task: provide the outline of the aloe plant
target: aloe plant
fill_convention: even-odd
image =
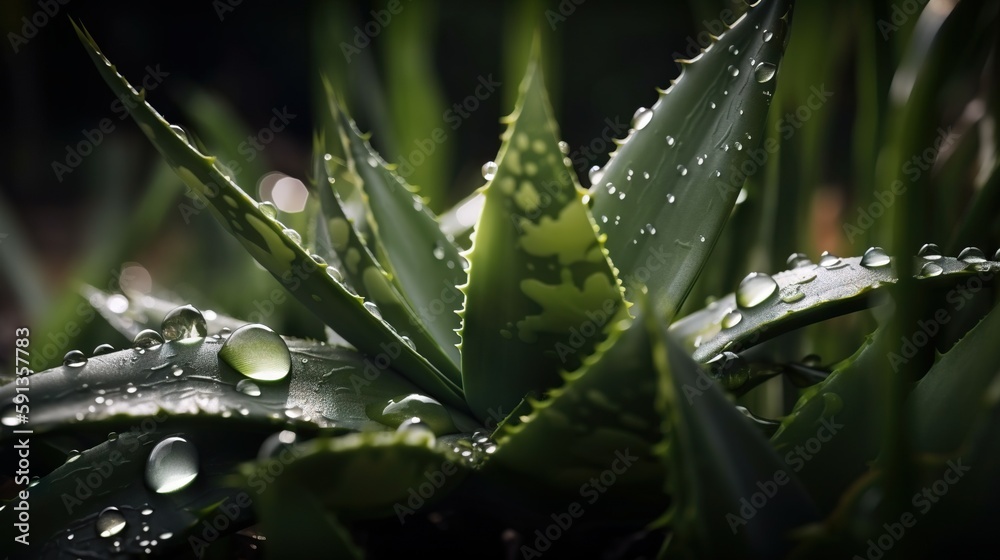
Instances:
[[[306,217],[286,217],[269,202],[257,201],[181,127],[167,121],[120,75],[83,26],[73,25],[98,71],[174,171],[259,264],[329,328],[325,342],[282,336],[271,328],[154,296],[131,298],[86,286],[83,294],[104,320],[132,340],[132,348],[67,353],[63,365],[1,386],[3,440],[17,450],[28,418],[35,480],[12,473],[23,493],[0,508],[4,551],[12,557],[245,557],[355,557],[434,552],[442,539],[476,557],[601,554],[608,557],[790,557],[911,555],[932,537],[958,543],[996,519],[996,486],[998,313],[987,300],[1000,258],[970,246],[950,257],[931,243],[912,256],[872,247],[857,257],[790,255],[785,271],[750,272],[732,292],[687,315],[684,306],[740,200],[746,168],[763,141],[791,28],[791,0],[761,0],[697,55],[649,108],[640,108],[605,166],[592,168],[586,190],[575,175],[548,98],[537,37],[495,160],[482,165],[485,184],[453,210],[438,217],[353,122],[344,99],[326,80],[322,124],[316,128]],[[788,340],[806,327],[871,307],[880,324],[850,357],[838,362],[787,358]],[[994,170],[961,236],[987,221],[997,181]],[[929,314],[899,312],[909,299],[943,305]],[[945,22],[980,15],[964,1]],[[481,206],[471,232],[454,217]],[[764,392],[783,387],[790,397],[776,404]],[[24,512],[30,495],[30,545]]]

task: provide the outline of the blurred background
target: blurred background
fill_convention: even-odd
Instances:
[[[746,9],[731,0],[673,0],[653,3],[598,0],[519,0],[501,3],[418,0],[327,2],[254,2],[250,0],[160,1],[10,0],[1,6],[0,128],[6,139],[0,155],[0,340],[11,341],[15,327],[32,326],[36,370],[57,365],[69,349],[128,343],[86,309],[78,288],[83,282],[108,292],[151,293],[242,318],[274,306],[266,322],[281,333],[323,338],[323,326],[295,301],[272,296],[278,285],[202,208],[167,167],[97,74],[73,31],[69,17],[83,24],[115,65],[170,122],[181,124],[226,165],[245,191],[293,215],[306,189],[321,73],[329,77],[376,148],[442,213],[482,185],[481,164],[496,157],[502,130],[499,119],[511,112],[534,29],[541,33],[546,81],[562,134],[584,188],[589,167],[606,163],[612,138],[623,138],[635,108],[649,106],[680,72],[673,58],[691,58]],[[747,271],[780,271],[790,252],[851,254],[887,241],[889,220],[868,228],[862,215],[900,169],[898,116],[907,104],[906,74],[928,62],[926,48],[936,36],[926,9],[948,15],[955,2],[844,0],[798,2],[766,134],[781,145],[749,178],[743,199],[684,312],[703,306],[707,297],[732,291]],[[951,250],[955,243],[979,243],[991,253],[998,244],[996,202],[978,206],[979,221],[959,232],[996,164],[995,53],[1000,34],[986,2],[974,3],[978,29],[944,38],[955,60],[938,64],[937,85],[920,105],[926,112],[920,139],[930,148],[939,128],[951,126],[913,187],[934,214],[911,216],[928,238]],[[847,324],[863,335],[871,318],[851,316],[819,327],[837,330]],[[855,340],[827,350],[835,354],[857,347]]]

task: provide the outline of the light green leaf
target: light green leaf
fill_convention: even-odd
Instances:
[[[486,202],[476,228],[474,245],[469,253],[470,267],[462,330],[462,381],[471,408],[481,419],[491,416],[490,410],[510,410],[528,393],[561,385],[560,370],[574,370],[604,337],[605,326],[625,314],[621,291],[571,169],[564,164],[557,131],[537,63],[531,63],[521,86],[521,97],[511,117],[497,160],[497,169],[485,189]]]
[[[777,79],[777,70],[788,35],[789,0],[771,0],[758,3],[693,61],[681,61],[684,70],[667,91],[661,91],[653,108],[637,110],[628,137],[622,141],[604,168],[591,174],[594,217],[607,237],[607,247],[614,265],[619,268],[629,297],[644,284],[658,313],[671,315],[679,309],[699,273],[730,214],[747,172],[741,169],[746,164],[758,166],[749,156],[757,151]]]

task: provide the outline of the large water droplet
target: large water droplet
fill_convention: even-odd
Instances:
[[[302,241],[301,236],[296,230],[288,228],[284,228],[282,232],[283,234],[296,244],[300,245]]]
[[[779,297],[783,303],[793,303],[799,301],[805,297],[805,293],[803,292],[798,284],[793,284],[781,288],[779,292]]]
[[[489,181],[493,179],[498,171],[498,165],[493,161],[488,161],[484,163],[481,169],[482,176],[485,180]]]
[[[769,31],[765,30],[762,35],[763,42],[767,43],[768,42],[773,38],[773,33]]]
[[[744,360],[738,355],[732,352],[727,351],[719,354],[714,357],[707,362],[711,374],[715,380],[728,390],[733,390],[737,389],[749,381],[749,371]]]
[[[92,356],[96,356],[105,354],[110,353],[115,351],[115,349],[112,345],[108,344],[99,344],[92,352]]]
[[[731,310],[722,317],[721,322],[721,326],[726,329],[734,327],[740,323],[743,317],[740,311],[736,310]]]
[[[370,301],[366,301],[363,305],[367,311],[378,319],[382,319],[381,313],[378,307],[375,303]]]
[[[922,246],[916,255],[919,257],[926,260],[939,260],[942,256],[940,248],[935,244],[929,243]]]
[[[162,336],[157,331],[150,329],[145,329],[137,334],[133,340],[133,348],[140,349],[149,349],[157,347],[163,344],[164,341]]]
[[[821,254],[819,265],[828,269],[835,269],[840,268],[846,265],[841,258],[826,251]]]
[[[326,272],[329,277],[338,283],[342,284],[344,281],[342,273],[337,268],[333,267],[327,267]]]
[[[731,76],[736,77],[739,75],[739,70],[736,66],[732,65],[729,65],[727,69],[728,72]]]
[[[397,428],[406,421],[415,417],[428,426],[438,436],[453,433],[457,431],[450,414],[442,404],[429,396],[418,394],[409,394],[389,400],[387,404],[379,409],[376,403],[369,411],[369,415],[375,420],[388,426]]]
[[[600,182],[603,177],[603,171],[600,166],[594,165],[589,169],[588,173],[588,177],[592,185],[596,185]]]
[[[752,272],[745,277],[741,282],[736,292],[736,301],[738,306],[745,309],[754,307],[765,301],[773,295],[778,288],[777,284],[773,278],[766,274],[756,272]]]
[[[283,379],[291,369],[291,358],[286,343],[272,329],[260,324],[250,324],[239,328],[228,337],[219,352],[220,358],[241,374],[258,381],[274,381]]]
[[[881,247],[870,247],[864,254],[861,260],[861,265],[869,268],[882,267],[890,264],[890,258]]]
[[[318,266],[323,268],[328,267],[328,263],[326,262],[324,258],[317,254],[311,254],[310,257],[313,262]]]
[[[652,111],[644,107],[640,107],[634,113],[632,121],[632,126],[636,131],[643,129],[651,120],[653,115]]]
[[[967,247],[959,253],[958,258],[960,260],[967,263],[973,264],[986,262],[985,254],[978,247]]]
[[[99,536],[103,538],[107,538],[115,535],[121,532],[126,526],[127,522],[123,514],[115,507],[108,507],[101,511],[98,516],[96,521],[95,528]]]
[[[943,273],[943,268],[935,263],[930,262],[924,264],[921,269],[919,275],[922,277],[932,277],[937,276]]]
[[[806,254],[797,252],[791,254],[786,260],[786,265],[790,268],[799,268],[811,265],[813,264]]]
[[[63,366],[77,368],[82,367],[87,364],[87,359],[81,351],[77,350],[71,350],[64,355]]]
[[[276,206],[272,203],[268,201],[265,201],[258,204],[258,208],[261,213],[268,218],[273,219],[277,218],[277,210]]]
[[[686,176],[688,172],[687,168],[683,165],[677,165],[677,170],[681,176]]]
[[[184,305],[175,308],[166,314],[161,325],[161,330],[166,341],[170,341],[194,338],[204,338],[207,334],[207,323],[202,313],[192,305]]]
[[[564,141],[559,141],[558,143],[558,147],[561,153],[565,155],[569,155],[570,147],[568,143]]]
[[[739,50],[735,45],[730,45],[728,49],[729,52],[734,55],[738,55],[740,51]]]
[[[236,386],[236,390],[240,392],[249,396],[259,396],[261,393],[259,386],[255,384],[252,380],[248,379],[243,379],[238,382]]]
[[[773,64],[765,62],[761,62],[756,67],[754,71],[754,75],[757,82],[761,83],[765,83],[769,81],[775,76],[776,68]]]
[[[157,444],[150,453],[145,470],[145,480],[150,489],[161,494],[174,492],[188,486],[198,475],[198,454],[194,445],[181,437],[173,436],[164,439]]]

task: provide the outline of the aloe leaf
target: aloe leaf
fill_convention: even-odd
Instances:
[[[481,418],[490,417],[490,410],[512,408],[528,393],[561,385],[559,370],[575,370],[603,337],[606,324],[625,314],[621,291],[571,169],[563,161],[558,135],[537,63],[530,63],[522,83],[519,100],[504,135],[495,170],[485,189],[486,201],[475,232],[475,242],[468,254],[470,266],[462,329],[462,362],[463,384],[470,407]]]
[[[822,512],[831,512],[845,491],[855,480],[868,471],[868,465],[879,454],[884,428],[884,415],[881,406],[885,398],[885,390],[879,373],[891,367],[883,347],[886,331],[880,330],[866,341],[856,353],[836,366],[833,373],[822,383],[805,391],[771,439],[774,449],[808,489]]]
[[[312,488],[307,488],[298,481],[291,481],[286,477],[279,477],[262,496],[258,510],[261,521],[262,533],[266,536],[265,551],[266,557],[278,560],[291,557],[307,558],[321,551],[330,558],[347,559],[360,559],[364,557],[362,551],[353,543],[350,535],[333,513],[325,511]]]
[[[68,557],[111,558],[135,558],[150,554],[170,556],[190,550],[189,538],[197,538],[206,525],[204,519],[220,514],[218,507],[224,504],[232,507],[228,512],[231,531],[251,524],[251,510],[237,506],[239,489],[222,487],[222,480],[235,465],[231,458],[222,456],[207,460],[211,447],[226,444],[230,449],[240,446],[217,435],[201,434],[198,429],[182,434],[157,430],[142,430],[137,427],[135,431],[122,433],[78,454],[70,454],[67,460],[28,489],[31,509],[45,514],[31,517],[28,547],[14,541],[17,512],[11,503],[0,511],[3,520],[1,553],[14,558],[59,558]],[[180,469],[189,469],[197,475],[187,487],[167,493],[157,493],[146,482],[147,460],[155,446],[164,438],[182,435],[202,460],[174,465]],[[125,524],[112,535],[100,537],[101,531],[113,531],[123,520]],[[106,512],[106,508],[115,508],[118,512]]]
[[[551,390],[543,399],[529,401],[531,408],[517,425],[503,424],[496,433],[497,449],[485,467],[484,473],[507,477],[514,475],[537,492],[561,492],[560,496],[572,495],[613,465],[624,470],[614,481],[614,502],[620,506],[626,499],[634,513],[641,504],[662,509],[666,495],[650,491],[650,482],[664,477],[663,466],[653,448],[661,439],[659,415],[654,405],[655,377],[653,373],[649,332],[640,321],[620,321],[609,328],[609,337],[579,370],[564,375],[565,385]],[[624,466],[621,457],[627,458]]]
[[[653,108],[637,110],[628,137],[622,141],[604,168],[591,173],[593,211],[603,232],[607,234],[607,248],[631,297],[639,284],[645,285],[658,312],[673,314],[679,309],[716,241],[734,205],[747,172],[740,170],[746,164],[758,166],[748,155],[757,151],[776,82],[777,70],[788,35],[789,1],[774,0],[758,3],[693,61],[680,61],[684,69],[668,90],[661,92]]]
[[[785,332],[832,317],[866,308],[873,304],[875,295],[884,292],[884,288],[897,282],[898,278],[891,261],[879,266],[861,264],[866,257],[839,258],[828,255],[825,266],[802,261],[801,266],[771,276],[775,284],[774,290],[766,281],[758,290],[741,290],[721,298],[704,309],[675,322],[670,331],[681,340],[698,362],[705,362],[724,350],[738,352]],[[914,258],[913,271],[919,281],[926,283],[949,283],[991,270],[1000,270],[1000,262],[968,262],[952,257],[942,257],[932,260]],[[738,305],[737,294],[761,290],[770,292],[766,299],[752,306]],[[872,258],[871,262],[886,263],[886,260]]]
[[[288,288],[293,295],[332,327],[341,329],[356,348],[383,361],[389,361],[442,400],[456,407],[464,407],[461,388],[442,376],[429,362],[412,349],[381,320],[362,305],[362,300],[328,275],[323,264],[316,262],[284,229],[282,225],[264,213],[256,202],[215,167],[215,159],[201,154],[193,148],[144,100],[144,96],[132,88],[103,55],[91,36],[74,23],[77,33],[101,74],[112,90],[131,102],[126,104],[140,127],[185,182],[209,203],[209,208],[222,225],[239,240],[251,255]]]
[[[317,221],[322,250],[328,259],[336,258],[341,264],[338,269],[359,294],[376,304],[383,318],[411,343],[419,353],[425,357],[455,384],[461,384],[461,375],[451,355],[458,350],[453,347],[449,350],[432,337],[431,333],[420,327],[421,318],[402,294],[362,239],[353,221],[349,219],[335,184],[340,180],[347,180],[353,174],[342,160],[330,154],[325,154],[317,163],[314,172],[322,208],[322,219]]]
[[[910,424],[915,450],[932,453],[949,454],[960,452],[962,446],[982,412],[981,404],[991,385],[995,385],[1000,361],[1000,345],[996,344],[1000,336],[1000,312],[995,307],[982,321],[941,357],[920,381],[909,397]],[[937,323],[950,320],[949,314],[935,315]]]
[[[294,446],[279,456],[263,462],[255,462],[243,464],[230,483],[252,487],[262,473],[282,467],[280,479],[292,485],[310,480],[310,491],[324,508],[346,519],[374,518],[391,515],[403,521],[417,511],[406,501],[412,497],[410,493],[430,480],[436,481],[434,495],[424,499],[441,499],[470,473],[469,462],[452,451],[445,441],[436,439],[430,431],[421,426],[390,432],[372,432],[354,433],[332,438],[317,438]],[[280,485],[273,490],[280,493],[284,490]]]
[[[666,519],[675,531],[666,549],[667,553],[686,551],[700,557],[778,557],[791,546],[791,531],[818,518],[814,506],[792,470],[777,455],[758,430],[732,404],[715,384],[706,378],[697,365],[668,333],[664,323],[655,319],[651,303],[644,302],[643,319],[653,338],[653,362],[658,379],[657,405],[662,415],[662,427],[666,443],[663,451],[667,470],[666,489],[674,501]],[[760,497],[766,500],[765,506],[754,506],[752,501],[759,503]]]
[[[480,426],[459,410],[446,408],[409,381],[390,369],[378,370],[370,360],[352,350],[272,336],[263,347],[261,340],[243,337],[238,330],[226,339],[216,336],[193,340],[173,341],[146,349],[134,348],[96,356],[32,375],[31,424],[36,434],[62,429],[82,430],[99,423],[106,432],[109,426],[136,422],[152,416],[185,417],[204,414],[218,422],[230,422],[267,427],[289,422],[315,429],[352,430],[392,430],[402,421],[396,416],[382,414],[386,407],[411,395],[428,404],[402,404],[404,410],[423,406],[421,416],[441,434],[479,431]],[[224,346],[246,366],[261,363],[288,360],[290,371],[285,378],[271,382],[252,379],[228,365],[235,362],[221,353]],[[12,403],[17,390],[13,383],[0,388],[0,398]],[[8,404],[0,413],[10,421],[15,410]],[[5,421],[2,440],[12,437]]]
[[[449,357],[457,370],[460,360],[458,351],[460,319],[455,312],[461,307],[461,295],[456,287],[466,282],[465,261],[459,254],[459,249],[441,230],[434,215],[396,172],[373,148],[331,93],[330,108],[336,121],[342,129],[340,136],[345,142],[345,150],[353,158],[354,170],[362,183],[372,236],[369,243],[382,266],[416,313],[419,326],[428,332]]]

